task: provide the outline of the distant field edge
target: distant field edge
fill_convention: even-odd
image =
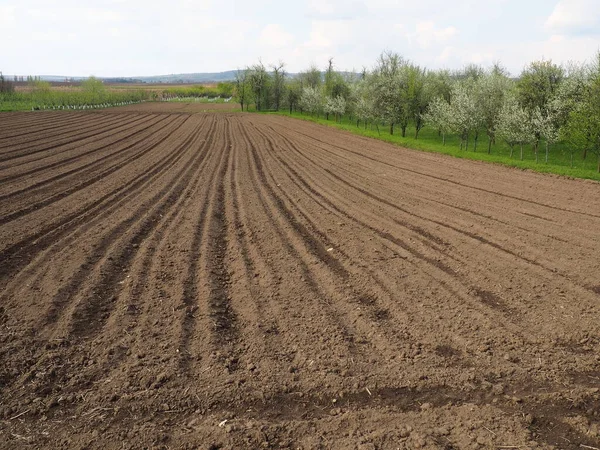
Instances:
[[[432,142],[426,139],[416,139],[412,137],[403,137],[398,134],[390,135],[385,127],[380,127],[380,131],[362,128],[346,122],[340,123],[320,117],[316,117],[298,113],[291,113],[282,111],[276,112],[271,111],[262,113],[287,117],[299,120],[303,120],[349,132],[353,134],[386,142],[411,150],[442,154],[458,158],[485,162],[527,171],[555,175],[567,178],[590,180],[600,182],[600,173],[588,168],[584,169],[544,162],[543,150],[540,150],[540,161],[520,160],[519,155],[520,150],[515,147],[515,156],[512,158],[487,152],[487,145],[483,139],[479,151],[462,150],[453,145],[442,146],[441,142]],[[595,160],[596,156],[592,154],[588,157]]]

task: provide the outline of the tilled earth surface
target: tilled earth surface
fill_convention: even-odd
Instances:
[[[127,110],[0,114],[0,448],[276,448],[403,449],[550,448],[573,449],[600,447],[600,185],[412,151],[284,117],[240,114],[169,113],[166,106],[143,105]]]

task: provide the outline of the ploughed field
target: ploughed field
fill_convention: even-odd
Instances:
[[[168,104],[100,111],[0,114],[0,448],[448,448],[600,448],[600,185],[412,151],[285,117],[226,113],[170,113]]]

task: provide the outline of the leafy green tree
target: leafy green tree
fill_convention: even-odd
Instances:
[[[407,64],[402,71],[403,79],[401,86],[403,93],[402,97],[407,106],[408,118],[413,120],[415,127],[415,139],[417,139],[420,131],[424,125],[423,115],[425,114],[431,100],[431,91],[427,82],[428,78],[425,70],[413,64]],[[406,127],[408,124],[406,121],[402,128],[402,136],[406,137]]]
[[[0,93],[10,93],[14,92],[14,84],[3,76],[2,72],[0,72]]]
[[[555,64],[550,60],[533,61],[529,66],[524,69],[517,84],[519,101],[532,120],[536,110],[538,110],[545,117],[551,114],[550,109],[550,104],[555,98],[565,75],[564,68]],[[541,130],[534,130],[535,136],[534,145],[536,153],[541,136]]]
[[[302,93],[302,88],[301,81],[297,78],[290,81],[285,84],[285,100],[289,109],[289,113],[292,114],[293,110],[297,108],[299,104]]]
[[[102,81],[94,76],[90,76],[90,77],[80,83],[83,91],[95,97],[102,95],[105,91],[105,87]]]
[[[581,100],[570,113],[567,122],[561,130],[561,135],[572,149],[583,151],[584,157],[589,152],[596,154],[598,162],[597,170],[600,174],[600,52],[598,52],[594,61],[589,67],[583,96]]]
[[[240,103],[241,109],[244,112],[244,104],[249,104],[248,99],[250,95],[250,88],[248,84],[248,78],[249,69],[242,70],[238,69],[235,74],[235,78],[234,85],[235,85],[234,96],[237,102]]]
[[[219,82],[217,85],[217,91],[220,97],[222,98],[226,98],[233,97],[233,95],[235,88],[235,83],[229,82]]]
[[[299,74],[300,81],[303,88],[306,87],[317,88],[321,86],[322,82],[322,75],[319,69],[312,64],[308,70]]]
[[[268,102],[270,77],[261,61],[252,67],[249,72],[249,83],[254,99],[257,111],[261,111]]]
[[[279,64],[271,66],[273,72],[272,77],[272,86],[273,102],[275,110],[279,111],[285,90],[285,81],[286,73],[284,68],[285,66],[283,62],[279,62]]]

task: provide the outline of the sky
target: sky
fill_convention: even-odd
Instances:
[[[267,66],[282,61],[289,73],[305,70],[312,64],[324,69],[331,57],[337,70],[371,69],[382,51],[394,51],[415,63],[430,69],[458,69],[470,63],[486,66],[499,62],[516,76],[533,60],[548,59],[560,63],[589,61],[600,48],[600,0],[314,0],[300,1],[272,0],[235,1],[229,0],[62,0],[56,3],[45,0],[0,0],[0,70],[9,75],[134,76],[203,72],[217,72],[242,68],[260,60]]]

